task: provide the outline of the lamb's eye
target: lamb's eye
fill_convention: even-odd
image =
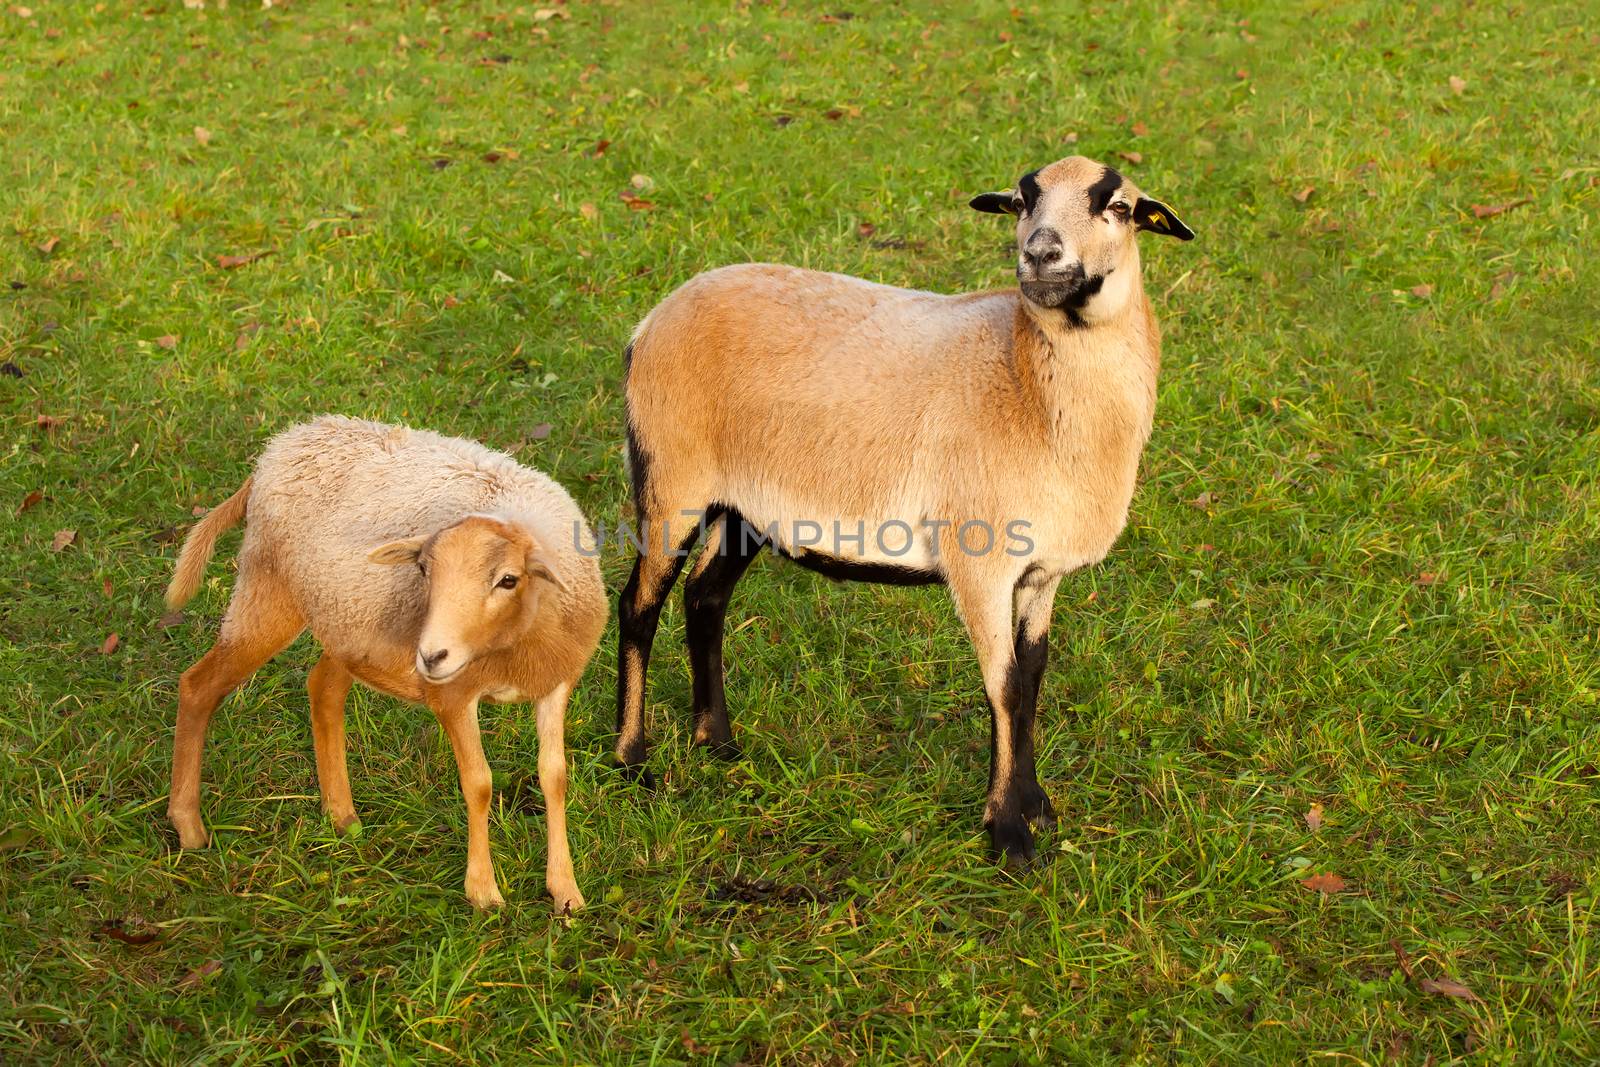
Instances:
[[[1119,201],[1110,205],[1110,212],[1119,219],[1125,220],[1130,215],[1130,209],[1127,203]]]
[[[497,584],[497,588],[509,590],[513,589],[517,586],[519,579],[517,575],[511,574],[507,574],[500,579]]]
[[[1026,214],[1026,207],[1024,199],[1019,195],[1013,196],[1012,206],[1015,213],[1020,216]]]

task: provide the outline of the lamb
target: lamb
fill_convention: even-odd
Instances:
[[[233,592],[215,646],[181,676],[169,809],[183,849],[205,847],[209,838],[199,810],[200,766],[206,726],[220,701],[308,627],[323,650],[308,680],[318,778],[325,811],[341,833],[358,823],[347,777],[344,704],[353,681],[431,708],[452,743],[468,814],[467,898],[479,909],[503,904],[490,855],[487,827],[492,784],[479,733],[478,702],[536,702],[539,782],[545,799],[548,836],[546,885],[560,913],[582,908],[566,835],[564,729],[567,700],[598,645],[608,608],[597,562],[578,548],[591,535],[576,504],[555,481],[473,441],[344,417],[324,416],[273,437],[242,487],[195,526],[182,548],[165,600],[174,611],[194,596],[219,535],[248,516]]]
[[[641,547],[620,600],[616,759],[633,776],[647,775],[643,718],[648,664],[660,609],[696,541],[706,540],[684,586],[685,628],[692,675],[693,739],[716,753],[734,752],[723,688],[722,638],[731,591],[762,545],[833,578],[947,586],[977,652],[991,717],[991,765],[984,819],[995,854],[1022,867],[1036,855],[1031,825],[1052,825],[1055,811],[1035,772],[1033,729],[1054,598],[1063,575],[1102,560],[1125,525],[1141,452],[1152,427],[1160,334],[1142,283],[1137,230],[1192,239],[1178,215],[1108,166],[1073,156],[1022,176],[1011,190],[974,197],[973,209],[1016,216],[1018,288],[946,296],[780,265],[742,264],[700,273],[663,300],[639,324],[625,353],[628,458]]]

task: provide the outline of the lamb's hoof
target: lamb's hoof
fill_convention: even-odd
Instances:
[[[630,764],[618,762],[616,766],[623,778],[628,782],[639,785],[647,792],[654,792],[656,785],[654,776],[646,764]]]
[[[554,903],[554,910],[557,916],[570,916],[582,910],[585,906],[585,900],[575,886],[552,891],[551,895]]]
[[[476,886],[468,885],[466,893],[468,899],[474,908],[480,911],[491,911],[504,905],[505,901],[495,884],[491,881],[487,886]]]
[[[337,836],[358,839],[363,835],[363,827],[358,816],[353,813],[341,816],[330,813],[329,819]]]
[[[1007,868],[1018,872],[1028,870],[1033,864],[1037,855],[1033,835],[1024,819],[1019,814],[1002,819],[994,819],[989,825],[992,853]]]
[[[168,816],[177,831],[181,850],[205,849],[210,843],[209,835],[202,821],[197,817]]]

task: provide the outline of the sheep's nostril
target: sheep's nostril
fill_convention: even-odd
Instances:
[[[449,653],[448,649],[441,649],[430,653],[426,652],[418,654],[423,664],[430,671],[444,661],[448,657]]]

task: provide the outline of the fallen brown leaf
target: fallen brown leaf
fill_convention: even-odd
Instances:
[[[593,220],[597,218],[599,214],[599,210],[595,204],[591,202],[584,202],[579,205],[579,212],[581,216],[587,220]]]
[[[99,650],[101,655],[110,655],[116,652],[120,644],[120,638],[117,632],[112,632],[104,640]]]
[[[161,932],[141,919],[136,918],[131,920],[115,919],[104,920],[93,929],[91,936],[104,936],[131,946],[141,946],[153,943],[161,937]]]
[[[1433,993],[1474,1002],[1479,1002],[1479,998],[1466,985],[1447,979],[1434,979],[1424,978],[1418,982],[1418,988],[1427,993]]]
[[[161,348],[168,350],[175,349],[178,341],[177,337],[169,334],[157,338],[155,343]]]
[[[1136,151],[1119,151],[1117,155],[1129,163],[1135,165],[1141,164],[1143,159],[1142,154]]]
[[[1496,216],[1532,202],[1530,198],[1524,198],[1499,204],[1487,205],[1473,204],[1471,209],[1475,217],[1480,219]]]
[[[1131,132],[1136,136],[1145,136],[1149,134],[1149,128],[1141,121],[1136,121],[1131,127]]]
[[[1319,801],[1312,804],[1304,816],[1304,820],[1310,832],[1315,833],[1319,831],[1323,824],[1324,807]]]
[[[1343,891],[1346,887],[1346,881],[1339,876],[1330,872],[1322,872],[1301,880],[1300,884],[1306,888],[1320,893],[1329,894]]]
[[[552,430],[551,424],[547,423],[540,423],[531,428],[527,433],[527,438],[531,440],[543,440],[549,437]]]
[[[602,138],[596,142],[590,154],[592,157],[597,158],[605,154],[605,153],[612,143],[609,139]]]
[[[66,420],[67,416],[54,416],[46,414],[39,414],[36,418],[36,427],[44,430],[48,432],[54,430],[63,424]]]
[[[108,578],[102,580],[102,590],[103,596],[107,599],[113,598],[114,588],[112,581]]]
[[[1396,956],[1397,962],[1407,980],[1414,980],[1414,973],[1410,962],[1410,958],[1397,939],[1391,938],[1390,945]]]
[[[858,225],[857,230],[858,236],[865,238],[871,236],[876,232],[877,228],[875,224],[870,222],[863,222]]]
[[[1302,204],[1306,203],[1315,191],[1315,186],[1308,185],[1299,191],[1293,194],[1293,199]]]
[[[196,125],[193,129],[194,136],[199,145],[204,146],[208,146],[212,138],[212,134],[210,130],[202,126]]]
[[[50,548],[51,552],[59,552],[74,544],[77,539],[77,531],[73,529],[62,529],[55,532]]]
[[[1409,290],[1411,294],[1419,298],[1424,299],[1431,297],[1433,290],[1433,285],[1426,283],[1414,286]]]
[[[181,611],[170,611],[163,614],[158,621],[158,629],[165,630],[181,625],[185,620],[185,614]]]
[[[263,250],[241,255],[217,255],[217,266],[225,270],[229,270],[244,266],[271,254],[271,250]]]
[[[185,989],[197,986],[207,978],[219,972],[223,968],[220,960],[213,959],[206,961],[195,968],[178,981],[176,988]]]
[[[495,151],[490,151],[481,156],[482,161],[489,164],[496,164],[502,160],[504,156],[501,152]]]
[[[38,251],[46,255],[51,254],[59,244],[62,239],[58,236],[52,235],[38,245],[37,246]]]
[[[652,210],[655,206],[654,202],[640,197],[630,190],[624,190],[618,197],[633,211],[643,211]]]
[[[1448,82],[1450,88],[1454,94],[1461,95],[1467,87],[1467,82],[1458,76],[1453,75],[1449,77]]]
[[[1203,491],[1191,500],[1187,501],[1190,506],[1198,509],[1203,510],[1211,506],[1216,501],[1217,497],[1212,491]]]
[[[1440,579],[1440,575],[1436,572],[1421,571],[1414,577],[1414,584],[1420,587],[1430,587],[1436,585]]]
[[[44,497],[42,490],[36,490],[30,492],[24,497],[17,510],[16,514],[20,515],[27,511],[39,503]]]

